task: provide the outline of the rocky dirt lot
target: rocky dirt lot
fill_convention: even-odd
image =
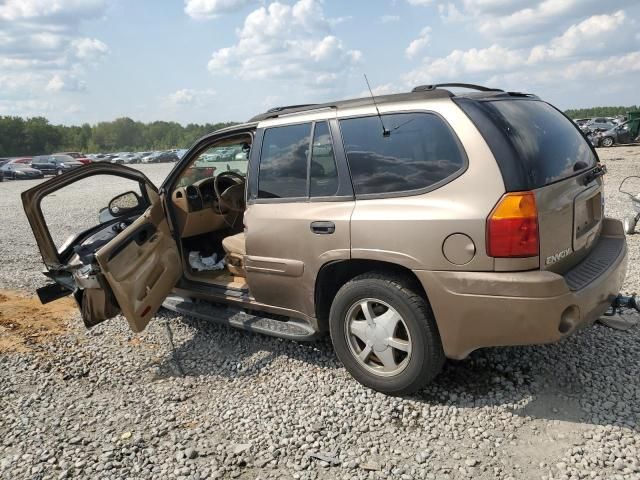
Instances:
[[[113,319],[87,332],[75,312],[51,327],[46,308],[21,313],[32,320],[27,331],[38,331],[47,338],[8,345],[0,353],[0,477],[7,479],[83,478],[270,479],[417,479],[428,478],[521,479],[640,479],[640,327],[623,332],[597,325],[554,345],[487,349],[475,352],[465,361],[449,361],[443,373],[426,390],[407,398],[389,398],[358,385],[337,361],[328,338],[308,345],[252,334],[162,311],[144,334],[130,334],[123,318]],[[0,288],[29,294],[44,283],[41,260],[20,204],[19,192],[35,184],[29,181],[0,183]],[[627,199],[616,190],[624,175],[640,174],[640,148],[614,148],[599,151],[610,172],[606,178],[606,207],[608,215],[620,218],[632,211]],[[105,192],[93,185],[60,200],[52,221],[63,228],[73,226],[82,218],[95,218]],[[640,235],[629,238],[629,270],[624,291],[640,291]],[[16,335],[15,322],[8,322],[10,309],[0,303],[0,336]],[[165,332],[165,322],[170,323],[184,376],[180,375]],[[141,166],[158,183],[169,170],[167,165]]]

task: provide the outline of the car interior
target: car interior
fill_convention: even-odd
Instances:
[[[171,216],[179,234],[185,277],[192,280],[240,290],[247,289],[244,265],[245,245],[243,219],[245,208],[245,181],[252,138],[248,133],[221,140],[204,148],[181,173],[170,190]]]

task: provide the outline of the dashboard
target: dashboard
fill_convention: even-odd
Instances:
[[[221,210],[214,188],[215,177],[210,177],[196,182],[185,187],[178,187],[171,193],[172,202],[175,207],[177,221],[181,237],[189,237],[220,229],[226,226],[225,218],[229,213]],[[219,186],[223,192],[227,188],[236,184],[232,178],[222,177],[219,181]]]

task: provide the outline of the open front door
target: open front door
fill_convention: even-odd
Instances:
[[[95,256],[105,280],[108,284],[131,328],[136,333],[144,329],[182,275],[182,268],[176,244],[170,233],[164,211],[158,198],[147,210],[144,214],[132,223],[129,227],[100,249]]]
[[[153,184],[139,171],[120,165],[97,163],[77,169],[38,185],[22,194],[23,205],[48,272],[44,274],[57,283],[39,289],[38,294],[43,304],[73,293],[78,303],[86,326],[91,327],[122,312],[133,331],[138,332],[144,329],[182,275],[182,268],[177,246],[170,232],[163,208],[162,200]]]

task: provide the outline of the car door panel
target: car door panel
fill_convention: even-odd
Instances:
[[[350,233],[349,224],[354,205],[353,201],[339,202],[265,203],[252,204],[248,207],[245,214],[247,255],[245,263],[249,288],[256,301],[296,311],[311,317],[315,316],[314,295],[315,281],[318,271],[326,262],[350,259]],[[318,234],[313,232],[309,225],[316,219],[335,223],[335,232],[331,234]]]
[[[96,253],[96,258],[102,272],[133,332],[142,331],[159,308],[182,274],[182,268],[177,246],[169,230],[161,203],[157,201],[145,213],[119,235]]]

